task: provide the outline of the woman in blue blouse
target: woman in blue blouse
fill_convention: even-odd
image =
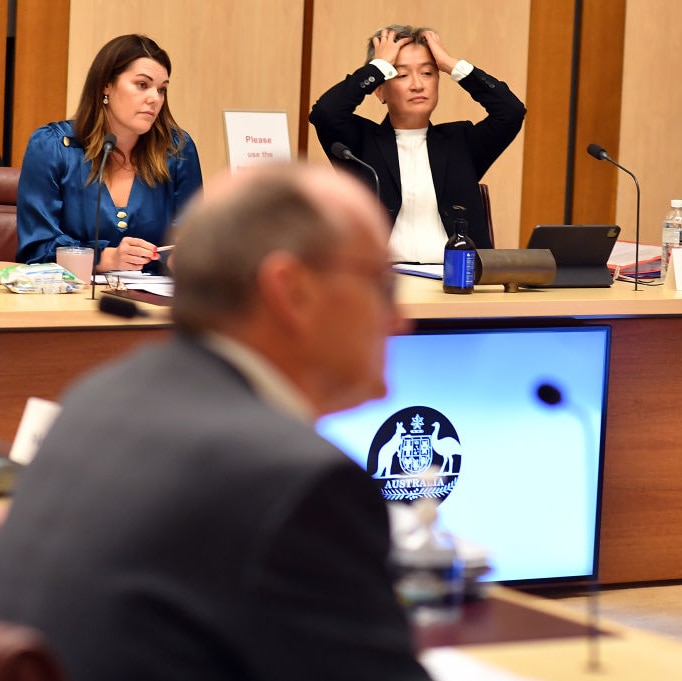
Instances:
[[[81,245],[94,246],[98,173],[102,158],[103,139],[107,133],[113,133],[118,141],[104,168],[96,271],[139,270],[159,257],[156,248],[163,243],[164,233],[182,206],[201,186],[202,180],[197,151],[191,137],[177,125],[170,112],[167,95],[171,64],[167,53],[148,37],[140,35],[125,35],[112,39],[98,53],[89,70],[74,120],[51,123],[38,129],[31,136],[23,161],[19,185],[17,214],[19,244],[17,260],[26,263],[55,261],[57,246]]]

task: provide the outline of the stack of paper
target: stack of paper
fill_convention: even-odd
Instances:
[[[106,274],[111,275],[126,289],[131,290],[141,290],[167,297],[172,297],[174,290],[174,282],[171,277],[158,275],[153,275],[149,273],[138,271],[111,271]],[[100,284],[107,284],[107,278],[105,275],[97,275],[95,283]]]
[[[618,240],[615,244],[608,261],[608,267],[616,280],[619,276],[631,277],[635,275],[636,252],[636,243]],[[639,277],[651,278],[660,276],[661,264],[661,245],[639,244],[639,260],[638,273]]]

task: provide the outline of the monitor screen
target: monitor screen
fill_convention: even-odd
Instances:
[[[487,549],[493,570],[484,578],[507,583],[561,581],[593,576],[597,567],[601,477],[604,442],[610,327],[601,325],[568,325],[549,327],[475,327],[452,323],[451,328],[425,329],[389,339],[387,358],[388,396],[347,411],[329,415],[318,421],[318,431],[371,473],[387,502],[409,502],[426,495],[439,499],[439,523],[445,530]]]

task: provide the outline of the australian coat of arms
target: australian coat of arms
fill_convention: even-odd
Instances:
[[[462,455],[460,439],[450,420],[437,410],[424,406],[414,406],[397,411],[387,419],[374,436],[368,456],[367,469],[378,483],[384,499],[391,501],[411,501],[425,497],[436,498],[443,501],[455,487],[460,473]]]

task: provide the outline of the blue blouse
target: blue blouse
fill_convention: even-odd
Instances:
[[[93,162],[84,159],[84,149],[76,139],[72,124],[68,121],[51,123],[36,130],[30,138],[23,161],[18,190],[17,210],[18,242],[17,261],[22,263],[55,262],[57,246],[77,245],[94,246],[97,193],[97,181],[86,184]],[[196,145],[185,132],[185,143],[178,156],[168,155],[168,164],[171,180],[152,187],[135,176],[127,206],[115,206],[106,185],[102,185],[98,245],[100,251],[108,246],[117,247],[124,236],[138,237],[159,245],[163,243],[166,230],[183,205],[203,184]]]

